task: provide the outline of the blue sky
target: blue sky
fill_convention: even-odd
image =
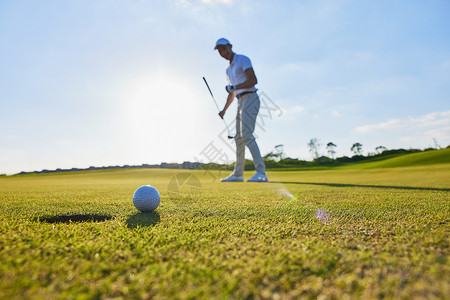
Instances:
[[[288,156],[303,159],[312,159],[306,145],[312,137],[323,143],[335,142],[338,156],[351,155],[352,143],[360,142],[366,154],[381,144],[389,149],[406,148],[426,148],[434,145],[434,138],[443,148],[450,144],[450,1],[265,1],[201,0],[145,1],[18,1],[0,1],[0,173],[13,173],[45,169],[187,161],[233,160],[233,144],[223,139],[223,125],[202,79],[207,78],[217,100],[223,105],[226,97],[225,61],[212,48],[219,37],[230,39],[235,52],[250,56],[259,81],[258,89],[266,95],[267,107],[262,109],[256,132],[263,155],[282,143]],[[236,107],[234,103],[224,118],[232,124]],[[320,152],[327,154],[324,145]]]

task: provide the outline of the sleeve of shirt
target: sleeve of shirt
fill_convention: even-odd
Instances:
[[[248,69],[253,67],[252,66],[250,59],[246,56],[242,56],[241,64],[243,72],[244,71]]]

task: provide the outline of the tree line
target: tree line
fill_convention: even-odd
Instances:
[[[263,157],[268,168],[301,167],[330,166],[334,166],[343,164],[371,159],[372,160],[379,160],[393,157],[405,154],[440,149],[442,149],[434,138],[434,148],[431,147],[423,150],[417,149],[396,149],[390,150],[386,147],[381,145],[374,148],[374,152],[368,152],[367,156],[363,156],[363,146],[360,142],[356,142],[351,145],[350,150],[353,154],[353,156],[349,157],[348,156],[336,157],[336,151],[337,145],[332,142],[325,143],[325,147],[327,155],[321,155],[321,150],[324,145],[316,138],[311,138],[307,145],[308,151],[314,160],[310,161],[306,161],[293,158],[287,156],[284,150],[284,145],[280,144],[276,145],[273,150]],[[252,163],[250,160],[246,162],[246,169],[252,169]]]
[[[307,143],[308,149],[313,158],[314,159],[315,159],[319,158],[320,154],[320,147],[323,146],[317,138],[313,138],[312,140],[311,138],[308,144]],[[332,142],[330,142],[326,144],[326,149],[328,154],[328,158],[335,159],[336,149],[337,145]],[[355,156],[363,155],[363,146],[361,143],[357,142],[351,146],[350,151],[354,153]],[[380,154],[387,149],[385,146],[377,146],[374,153],[369,152],[369,156]]]

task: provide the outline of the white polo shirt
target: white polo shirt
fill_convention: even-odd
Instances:
[[[245,69],[246,70],[253,67],[252,66],[250,59],[246,56],[235,53],[232,61],[226,71],[227,76],[229,81],[231,85],[235,86],[244,82],[248,79],[245,73]],[[257,89],[254,85],[253,87],[246,89],[240,89],[235,91],[236,96],[244,92],[251,91],[257,91]]]

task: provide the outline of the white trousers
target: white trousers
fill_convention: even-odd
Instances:
[[[257,117],[260,107],[260,101],[257,93],[250,93],[238,98],[238,109],[236,119],[236,135],[235,139],[236,145],[236,163],[234,171],[234,175],[238,176],[242,176],[245,168],[245,145],[249,149],[253,158],[253,164],[254,162],[256,173],[265,174],[265,165],[260,153],[260,151],[253,135]]]

